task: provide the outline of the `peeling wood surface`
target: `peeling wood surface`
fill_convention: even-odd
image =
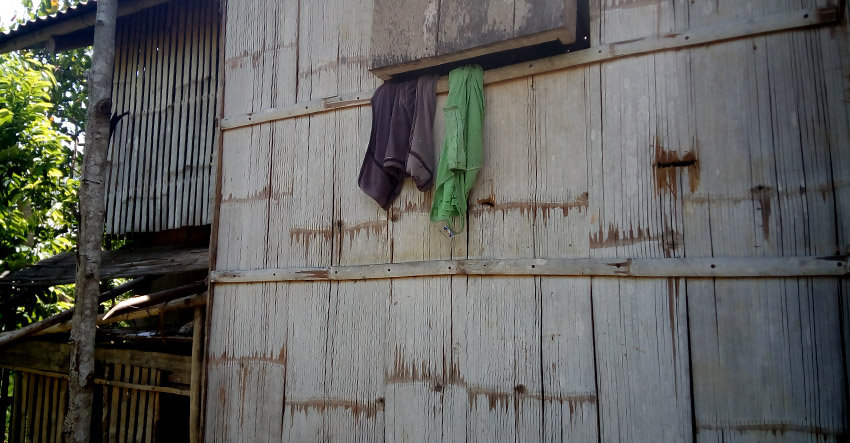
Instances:
[[[416,440],[685,441],[841,440],[847,436],[847,286],[844,281],[850,234],[849,110],[850,48],[846,25],[803,29],[831,18],[797,14],[833,5],[824,0],[784,1],[590,0],[591,45],[610,52],[569,54],[557,63],[539,60],[526,70],[488,72],[485,140],[487,161],[470,199],[468,230],[450,241],[429,225],[430,196],[408,183],[391,210],[381,211],[355,188],[358,166],[368,137],[369,107],[339,105],[330,111],[323,103],[375,88],[376,80],[367,73],[372,0],[268,3],[257,1],[227,3],[224,116],[265,115],[270,109],[293,110],[281,120],[258,121],[223,132],[223,177],[208,368],[206,441],[320,441]],[[600,267],[617,276],[627,264],[629,274],[615,278],[545,268],[556,263]],[[443,117],[437,115],[435,133],[441,140]],[[758,279],[748,272],[761,266],[767,274]]]
[[[437,0],[375,0],[375,15],[372,22],[373,33],[370,66],[374,74],[385,79],[397,74],[440,65],[482,55],[491,54],[547,42],[559,41],[565,44],[573,43],[576,38],[576,18],[577,2],[573,0],[485,0],[441,2]]]

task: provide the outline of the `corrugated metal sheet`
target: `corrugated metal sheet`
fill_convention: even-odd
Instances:
[[[116,126],[108,156],[107,208],[106,231],[110,234],[157,231],[210,224],[210,189],[213,182],[212,171],[216,99],[218,44],[218,8],[215,0],[188,0],[164,4],[119,20],[116,40],[116,59],[113,83],[113,109],[117,115],[128,113]]]

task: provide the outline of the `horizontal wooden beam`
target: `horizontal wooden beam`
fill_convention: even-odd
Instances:
[[[146,385],[117,381],[109,380],[101,378],[95,378],[95,384],[105,385],[144,391],[165,393],[179,395],[188,396],[190,391],[188,390],[163,386]],[[12,365],[6,365],[4,364],[0,366],[10,370],[57,378],[68,379],[68,374],[66,373],[35,369]]]
[[[491,84],[532,75],[567,69],[579,66],[664,51],[681,49],[808,27],[834,23],[839,19],[836,6],[805,9],[771,15],[739,22],[694,28],[686,32],[647,37],[591,47],[587,49],[490,70],[484,72],[484,84]],[[357,93],[343,95],[245,114],[222,118],[219,123],[222,130],[230,130],[242,127],[314,114],[344,108],[368,105],[374,91],[364,91]],[[438,80],[437,93],[448,93],[448,76],[443,76]]]
[[[244,283],[310,281],[338,281],[409,278],[457,275],[497,276],[608,277],[649,278],[683,277],[696,278],[740,278],[755,277],[772,278],[787,277],[848,276],[848,257],[738,257],[734,258],[675,258],[653,259],[629,258],[525,259],[485,260],[441,260],[384,264],[229,271],[215,271],[211,273],[211,281],[217,283]]]

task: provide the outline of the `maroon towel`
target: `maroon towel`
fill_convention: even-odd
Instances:
[[[433,121],[436,99],[434,91],[437,77],[431,76],[426,80],[412,80],[396,83],[385,83],[376,90],[371,100],[373,117],[369,145],[360,172],[358,183],[362,190],[379,204],[383,209],[388,209],[401,191],[403,180],[406,176],[413,176],[420,191],[430,187],[433,181],[434,158],[433,137]]]

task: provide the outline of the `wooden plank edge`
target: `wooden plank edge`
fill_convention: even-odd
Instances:
[[[700,27],[685,32],[640,38],[591,47],[587,49],[490,70],[484,72],[484,84],[492,84],[532,75],[558,71],[575,67],[664,51],[700,46],[820,25],[834,24],[839,19],[838,10],[834,5],[829,7],[811,8],[776,14],[729,24]],[[258,124],[310,115],[344,108],[368,105],[374,90],[343,95],[245,114],[220,118],[219,129],[225,131]],[[438,80],[437,94],[448,93],[448,76],[443,76]]]
[[[102,385],[112,386],[142,391],[166,393],[178,395],[189,396],[190,391],[177,388],[162,386],[140,385],[142,384],[114,381],[101,378],[95,378],[94,383]],[[24,372],[37,375],[58,378],[68,380],[68,374],[64,373],[40,370],[10,365],[2,365],[3,368],[19,372]]]
[[[570,30],[564,27],[503,40],[464,50],[421,58],[413,61],[398,64],[369,68],[370,73],[383,80],[389,80],[395,75],[438,66],[473,58],[548,42],[561,41],[567,44],[575,42],[575,29]]]
[[[813,277],[817,276],[840,277],[850,274],[847,257],[764,257],[718,258],[671,258],[659,259],[619,258],[464,260],[443,260],[382,264],[304,268],[287,268],[212,272],[210,278],[214,283],[253,283],[299,281],[335,281],[389,279],[457,275],[498,276],[530,276],[660,278],[672,277],[685,278],[746,278]]]

